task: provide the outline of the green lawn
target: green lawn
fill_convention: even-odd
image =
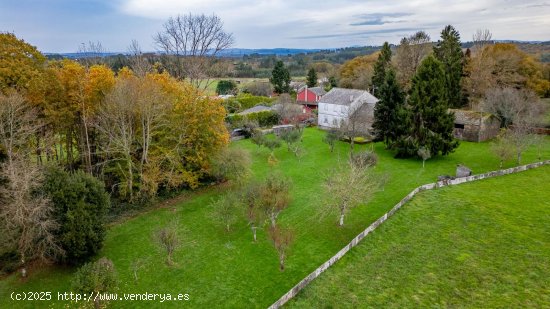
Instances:
[[[348,144],[339,142],[334,153],[330,153],[327,145],[321,142],[324,132],[314,129],[306,129],[303,142],[307,155],[300,161],[282,147],[275,152],[280,162],[275,168],[293,180],[292,203],[280,216],[279,222],[296,230],[296,240],[291,249],[284,272],[278,271],[278,259],[264,232],[259,230],[258,243],[253,243],[252,234],[243,218],[231,233],[226,234],[212,217],[211,199],[220,194],[223,188],[209,188],[175,207],[154,210],[109,228],[104,247],[98,257],[105,256],[113,261],[121,279],[120,293],[188,293],[191,299],[184,305],[195,308],[212,307],[267,307],[289,289],[336,252],[357,234],[389,209],[416,186],[434,181],[439,174],[454,174],[456,164],[463,163],[478,173],[496,169],[499,162],[490,154],[489,143],[462,143],[455,153],[445,157],[438,157],[428,161],[424,170],[420,159],[398,160],[380,144],[373,145],[380,159],[375,171],[390,178],[384,190],[378,193],[368,205],[354,209],[346,218],[346,227],[337,227],[337,217],[319,216],[319,209],[323,202],[322,176],[329,168],[346,159]],[[68,291],[74,268],[50,268],[32,271],[29,279],[21,281],[16,275],[0,280],[0,308],[18,308],[49,307],[49,302],[12,302],[8,296],[15,291]],[[174,219],[178,220],[184,245],[174,256],[177,266],[171,268],[164,265],[164,256],[157,250],[152,241],[153,232]],[[263,178],[270,170],[267,161],[269,153],[265,148],[260,150],[248,140],[232,143],[232,147],[241,147],[251,150],[254,160],[253,167],[255,179]],[[126,301],[113,304],[117,308],[179,307],[178,303],[136,302]],[[138,272],[139,280],[134,282],[131,267],[132,262],[141,258],[146,265]],[[534,150],[523,155],[524,163],[536,161]],[[550,159],[550,139],[546,141],[543,156]],[[56,308],[67,302],[54,302]]]
[[[550,166],[522,173],[421,193],[341,260],[298,295],[287,307],[304,308],[350,308],[354,307],[391,308],[550,308]]]

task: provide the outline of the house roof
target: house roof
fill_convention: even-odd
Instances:
[[[375,104],[379,100],[371,94],[365,90],[352,89],[338,88],[333,88],[327,93],[322,97],[319,103],[326,103],[340,105],[349,105],[354,102],[358,102],[370,104]]]
[[[251,108],[245,110],[237,114],[241,115],[245,115],[247,114],[273,110],[273,108],[271,107],[266,106],[262,105],[258,105]]]
[[[308,89],[312,92],[319,96],[322,96],[326,94],[327,93],[324,89],[323,87],[313,87],[309,88],[306,89]]]
[[[449,109],[449,112],[453,112],[455,116],[455,123],[462,124],[472,124],[479,125],[480,117],[481,116],[482,117],[482,121],[486,121],[495,117],[492,114],[488,113],[469,110],[457,109]]]

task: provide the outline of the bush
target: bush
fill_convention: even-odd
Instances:
[[[363,168],[375,166],[377,163],[377,154],[371,151],[363,151],[365,152],[361,152],[353,154],[352,155],[350,159],[350,163],[359,168]]]
[[[118,277],[113,262],[106,258],[102,258],[97,261],[85,264],[77,271],[72,282],[72,290],[77,293],[84,294],[92,294],[96,295],[100,293],[112,292],[117,288],[118,282]],[[98,308],[101,306],[99,299],[94,299],[95,307]]]
[[[251,172],[250,166],[252,161],[249,152],[243,149],[237,148],[225,148],[214,157],[211,164],[211,174],[219,181],[226,181],[228,180],[237,183],[244,181],[249,176]]]
[[[231,115],[226,117],[226,122],[230,124],[230,126],[234,128],[241,127],[247,122],[256,122],[261,127],[270,127],[279,123],[279,117],[277,113],[273,111],[261,111],[263,112],[252,113],[245,115],[237,115],[239,114]]]
[[[65,256],[60,259],[62,263],[77,264],[85,261],[98,252],[102,245],[105,235],[105,216],[110,204],[109,196],[105,191],[104,184],[92,176],[80,171],[71,174],[58,168],[51,168],[46,171],[46,177],[43,189],[45,194],[50,198],[54,208],[54,218],[60,226],[56,233],[57,241],[65,252]]]
[[[234,81],[230,80],[220,80],[217,85],[216,90],[217,94],[219,95],[236,94],[238,90],[237,85]]]

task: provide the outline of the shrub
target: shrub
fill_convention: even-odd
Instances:
[[[82,266],[76,273],[72,283],[72,288],[76,293],[85,294],[92,294],[96,295],[100,293],[112,292],[117,288],[118,282],[118,277],[113,262],[106,258],[102,258],[97,261],[88,263]],[[101,304],[99,299],[95,298],[94,301],[95,308],[99,308]]]
[[[237,85],[234,81],[230,80],[220,80],[217,85],[216,90],[216,92],[220,95],[233,94],[237,93],[238,89],[237,90]]]
[[[102,245],[105,234],[105,216],[110,204],[109,196],[105,191],[103,183],[92,176],[80,171],[71,174],[58,168],[51,168],[46,171],[45,182],[43,188],[44,192],[51,200],[54,210],[54,218],[60,226],[55,235],[59,244],[66,253],[61,259],[62,263],[77,264],[85,261],[98,252]]]
[[[250,175],[251,171],[250,167],[251,165],[251,158],[249,152],[243,149],[237,148],[225,148],[214,157],[211,164],[211,174],[219,181],[231,181],[235,183],[240,183],[246,179]]]
[[[375,166],[377,163],[377,154],[371,151],[363,151],[365,152],[361,152],[353,154],[352,155],[350,159],[350,163],[359,168],[363,168]]]

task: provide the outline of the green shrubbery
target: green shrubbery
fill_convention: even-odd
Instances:
[[[246,122],[257,122],[260,127],[270,127],[279,123],[279,116],[276,112],[272,111],[263,111],[259,112],[243,115],[231,115],[226,117],[226,122],[230,124],[233,127],[238,127],[242,126]]]
[[[69,173],[58,168],[51,168],[46,171],[44,187],[44,193],[49,197],[54,208],[54,217],[59,227],[56,233],[57,241],[66,254],[61,258],[61,262],[72,264],[77,264],[85,261],[99,251],[105,236],[105,217],[110,203],[109,196],[105,191],[103,183],[90,175],[80,171]]]
[[[232,98],[227,99],[224,104],[228,113],[236,113],[258,105],[263,105],[270,106],[275,100],[275,98],[271,98],[262,96],[255,96],[251,94],[246,93],[242,93],[237,96]]]

